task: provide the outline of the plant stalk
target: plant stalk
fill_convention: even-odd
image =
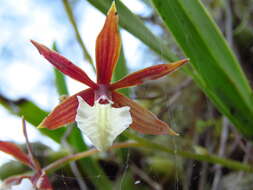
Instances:
[[[205,153],[207,154],[199,154],[187,151],[184,151],[176,150],[166,147],[162,145],[151,142],[145,139],[128,132],[125,132],[124,135],[131,139],[132,139],[138,142],[129,142],[114,144],[109,150],[120,148],[139,147],[143,147],[148,148],[154,150],[154,149],[171,154],[173,154],[186,158],[201,161],[222,165],[222,166],[235,170],[248,172],[253,173],[253,167],[247,164],[240,163],[240,162],[229,159],[222,158],[211,154]],[[94,148],[87,151],[74,154],[65,157],[54,162],[43,169],[46,173],[48,173],[61,167],[70,162],[78,160],[95,154],[99,152],[99,151]]]

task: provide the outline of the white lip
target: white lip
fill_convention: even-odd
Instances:
[[[118,136],[126,129],[129,127],[132,122],[132,118],[130,112],[130,107],[126,106],[120,108],[116,108],[112,107],[113,102],[111,101],[107,104],[100,104],[98,99],[92,107],[84,101],[79,95],[78,97],[79,105],[77,110],[76,119],[77,125],[80,130],[89,138],[92,143],[99,151],[103,151],[108,149],[116,138]]]

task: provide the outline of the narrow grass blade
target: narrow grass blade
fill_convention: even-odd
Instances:
[[[119,59],[115,70],[113,76],[113,80],[114,82],[119,80],[126,76],[129,73],[128,70],[126,63],[126,61],[124,53],[123,48],[121,48],[121,51]],[[127,96],[129,96],[130,91],[129,88],[124,88],[126,89],[120,89],[119,92],[121,92],[123,94]]]

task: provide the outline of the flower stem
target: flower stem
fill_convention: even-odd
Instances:
[[[108,150],[111,150],[117,148],[141,147],[143,147],[154,150],[154,149],[171,154],[173,154],[186,158],[201,161],[222,165],[222,166],[235,170],[248,172],[253,173],[253,167],[247,164],[240,163],[239,161],[235,161],[230,159],[222,158],[211,154],[205,153],[207,154],[199,154],[187,151],[176,150],[166,147],[162,145],[151,142],[146,139],[137,136],[131,133],[125,131],[124,135],[131,139],[132,139],[138,142],[128,142],[115,144]],[[70,162],[78,160],[92,155],[99,152],[99,151],[93,148],[87,151],[67,156],[54,162],[43,169],[46,173],[48,173],[61,167]]]
[[[93,63],[92,58],[89,53],[87,49],[84,44],[83,40],[82,39],[76,23],[72,10],[71,6],[68,0],[62,0],[63,2],[64,7],[70,22],[74,30],[76,38],[78,42],[81,47],[83,54],[84,58],[89,62],[95,72],[95,67]]]
[[[253,167],[247,164],[244,164],[238,161],[233,160],[224,158],[211,154],[207,153],[201,154],[188,151],[177,150],[158,144],[151,142],[148,140],[144,138],[142,138],[132,133],[126,132],[123,134],[128,137],[128,138],[136,141],[141,144],[138,145],[140,146],[144,146],[144,147],[158,150],[172,154],[180,156],[186,158],[201,161],[207,162],[220,165],[234,170],[239,170],[247,172],[253,173]]]
[[[99,152],[97,149],[94,148],[90,149],[90,150],[74,154],[64,157],[63,158],[56,161],[52,163],[43,169],[46,173],[52,172],[52,171],[61,167],[70,162],[78,160],[82,158],[84,158],[92,155]],[[124,142],[126,143],[122,143],[114,144],[111,148],[110,146],[109,150],[119,148],[124,148],[140,146],[141,145],[135,142]]]

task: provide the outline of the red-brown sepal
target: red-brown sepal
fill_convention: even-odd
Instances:
[[[139,85],[149,80],[154,80],[164,76],[174,71],[178,68],[184,64],[188,62],[188,59],[184,59],[173,63],[163,64],[152,66],[139,71],[135,72],[116,82],[110,86],[111,91],[112,90],[134,86]]]
[[[96,61],[97,79],[97,83],[102,84],[109,84],[111,80],[113,71],[114,71],[116,65],[119,57],[120,52],[121,44],[120,36],[118,30],[118,17],[116,7],[114,2],[108,12],[104,26],[102,30],[98,36],[96,42]]]
[[[112,98],[114,103],[113,107],[119,107],[128,106],[130,107],[130,111],[133,121],[133,123],[129,126],[133,129],[144,134],[160,135],[164,134],[177,135],[179,135],[171,129],[166,123],[160,120],[152,113],[135,102],[121,94],[117,92],[113,92],[112,94]]]
[[[31,39],[32,44],[38,49],[39,53],[45,57],[51,64],[63,73],[76,80],[80,82],[85,84],[94,89],[98,88],[97,87],[96,83],[93,82],[84,71],[75,65],[70,61],[56,52],[39,43],[32,40]]]
[[[77,96],[79,96],[83,98],[89,105],[93,106],[94,102],[94,93],[93,89],[87,89],[69,97],[57,106],[42,122],[38,127],[41,128],[56,129],[65,125],[68,124],[75,122],[76,112],[77,112],[78,104]]]

